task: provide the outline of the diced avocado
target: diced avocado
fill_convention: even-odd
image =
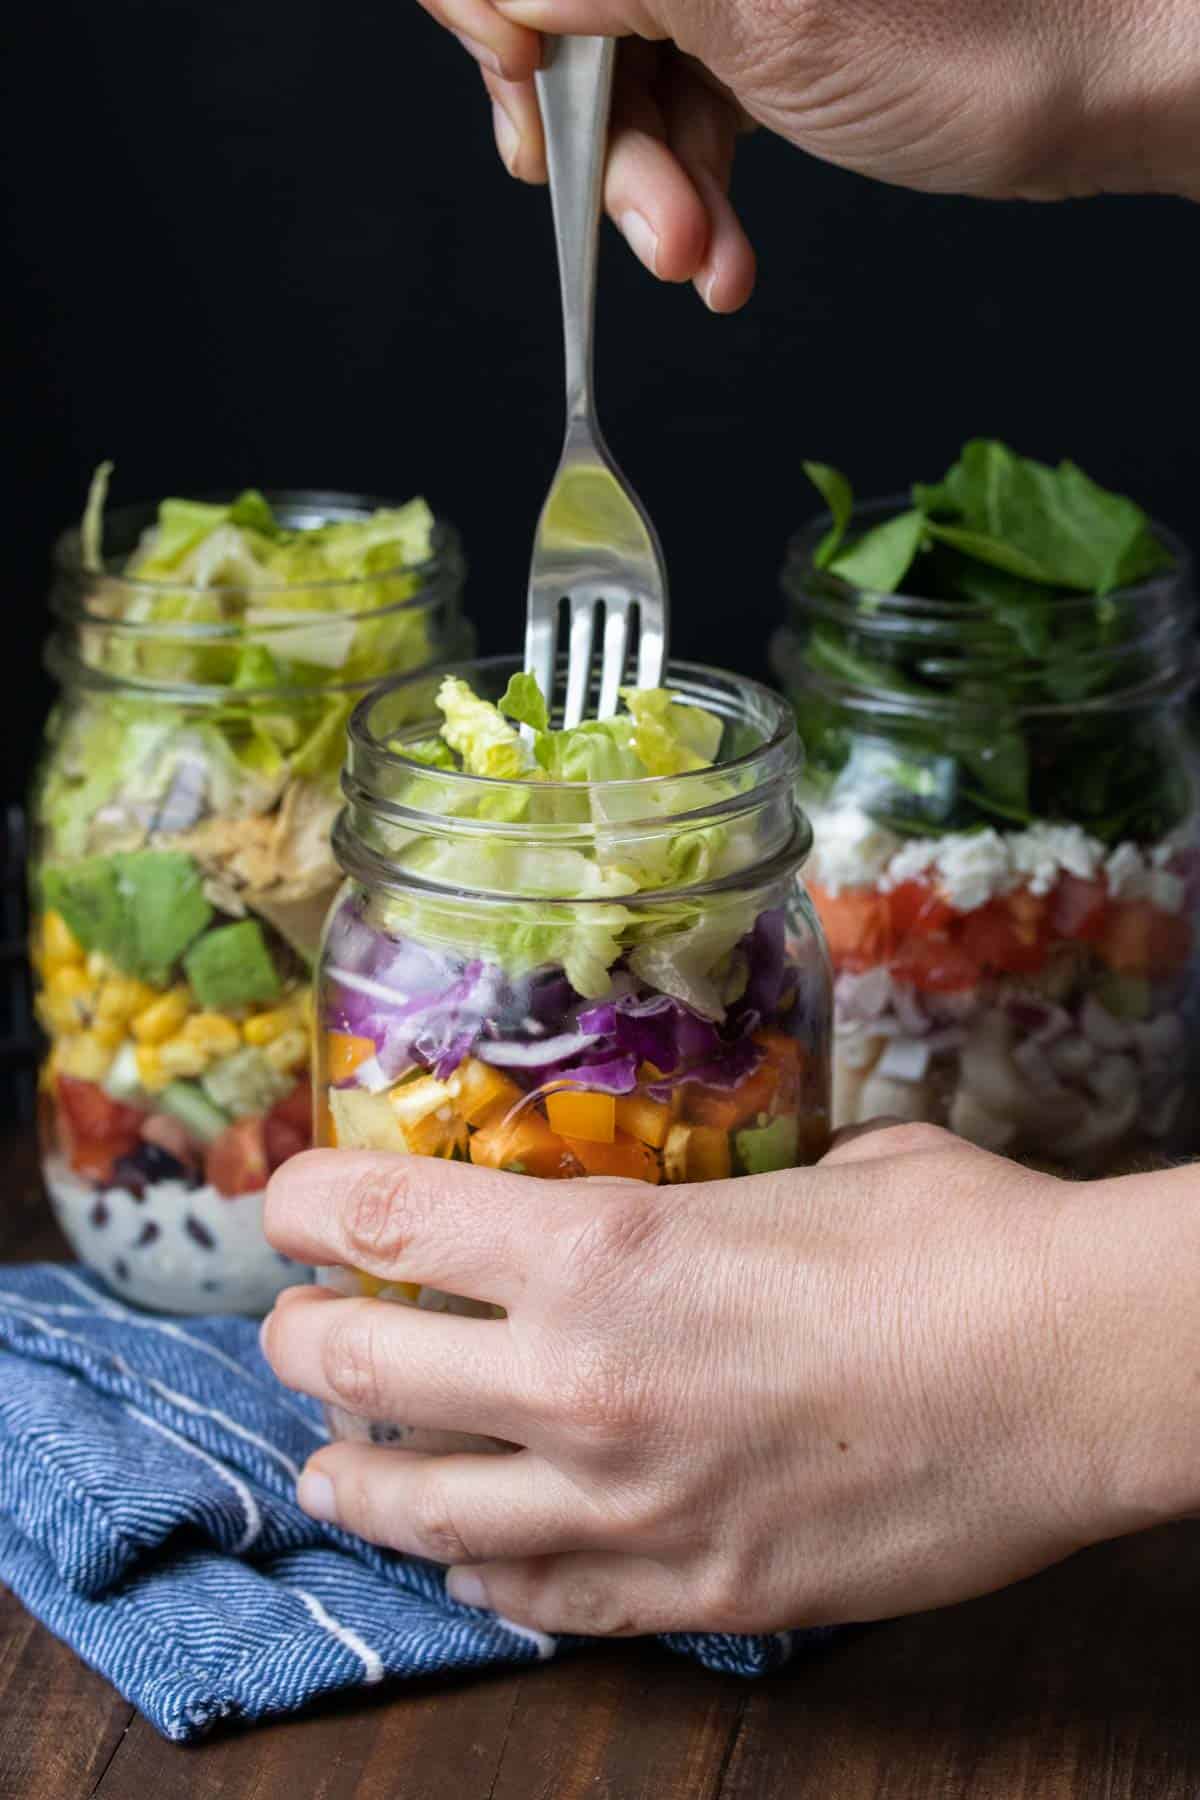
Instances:
[[[404,1136],[387,1097],[352,1088],[330,1088],[328,1095],[338,1149],[359,1148],[374,1150],[403,1152],[407,1148]]]
[[[230,1124],[230,1116],[213,1102],[196,1083],[182,1080],[169,1084],[157,1098],[162,1110],[179,1121],[191,1135],[204,1144],[212,1144]]]
[[[1150,983],[1145,978],[1106,973],[1096,985],[1094,991],[1096,999],[1114,1017],[1124,1020],[1145,1020],[1151,1012],[1152,998]]]
[[[205,1009],[217,1011],[274,999],[280,991],[280,981],[260,925],[256,920],[246,919],[208,932],[195,943],[184,959],[185,973],[197,998]]]
[[[276,1071],[259,1048],[246,1047],[217,1062],[202,1079],[203,1090],[211,1102],[236,1119],[266,1113],[278,1101],[290,1093],[294,1085],[294,1078]]]
[[[207,927],[214,912],[204,893],[200,871],[193,858],[183,852],[147,850],[112,857],[126,925],[126,954],[131,960],[123,965],[154,985],[165,985],[187,948]]]
[[[735,1133],[735,1144],[739,1163],[746,1174],[759,1174],[795,1166],[798,1158],[799,1138],[799,1122],[795,1114],[776,1117],[764,1126],[744,1129]]]
[[[61,914],[75,937],[86,950],[99,950],[112,956],[123,941],[123,909],[112,859],[97,857],[63,867],[47,866],[42,875],[42,897],[46,907]]]
[[[212,915],[195,861],[183,852],[147,850],[86,859],[76,864],[45,869],[41,886],[46,904],[60,912],[84,949],[101,951],[123,971],[158,986],[165,985],[188,945],[204,930]]]

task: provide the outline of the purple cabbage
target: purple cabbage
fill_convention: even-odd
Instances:
[[[747,1036],[722,1047],[721,1053],[705,1062],[681,1069],[660,1081],[649,1084],[647,1092],[651,1098],[660,1101],[669,1100],[672,1091],[684,1083],[693,1082],[722,1091],[732,1091],[744,1080],[757,1071],[765,1056],[763,1048]]]

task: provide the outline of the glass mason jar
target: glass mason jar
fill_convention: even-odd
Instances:
[[[104,569],[84,569],[79,531],[67,532],[56,548],[49,666],[60,687],[33,793],[32,944],[38,1017],[50,1043],[39,1083],[45,1181],[60,1224],[78,1256],[133,1303],[174,1312],[260,1312],[304,1272],[275,1254],[261,1234],[261,1195],[271,1169],[311,1142],[310,985],[322,924],[341,878],[330,847],[347,718],[355,702],[386,670],[426,666],[471,649],[459,611],[463,566],[455,534],[439,525],[430,562],[349,581],[254,590],[254,608],[235,589],[139,579],[121,571],[156,516],[152,507],[108,514]],[[378,503],[359,497],[288,492],[269,496],[281,525],[295,528],[368,517]]]
[[[1177,539],[1159,529],[1174,566],[1123,592],[1052,597],[1048,614],[1018,626],[950,602],[860,591],[813,565],[824,524],[818,521],[791,542],[782,578],[790,616],[772,644],[772,665],[795,706],[807,758],[802,793],[816,835],[809,882],[835,969],[834,1120],[841,1125],[884,1114],[944,1124],[979,1145],[1072,1175],[1109,1173],[1174,1154],[1195,1139],[1193,1082],[1200,1049],[1197,917],[1200,910],[1200,759],[1189,700],[1197,675],[1191,560]],[[862,507],[857,523],[879,523],[904,503]]]
[[[326,930],[318,988],[317,1119],[323,1143],[439,1156],[551,1179],[601,1176],[674,1184],[813,1161],[828,1140],[829,965],[800,872],[811,836],[794,794],[800,751],[787,705],[750,681],[676,663],[666,680],[675,697],[719,716],[724,729],[716,765],[682,775],[593,783],[506,781],[435,769],[405,756],[405,745],[432,735],[436,683],[422,679],[393,685],[359,705],[351,721],[346,798],[333,843],[348,878]],[[493,1308],[422,1285],[419,1268],[389,1287],[349,1268],[321,1272],[339,1291],[491,1317]],[[499,1445],[393,1421],[367,1420],[332,1410],[335,1434],[432,1450]],[[497,701],[520,664],[505,657],[456,670],[482,698]]]

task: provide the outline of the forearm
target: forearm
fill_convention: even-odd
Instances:
[[[1200,1511],[1200,1172],[1199,1165],[1066,1187],[1057,1227],[1049,1296],[1063,1367],[1063,1425],[1082,1484],[1089,1485],[1087,1516],[1096,1519],[1095,1538],[1119,1535]]]

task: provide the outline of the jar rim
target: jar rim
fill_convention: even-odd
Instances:
[[[165,638],[218,638],[238,635],[242,622],[139,621],[94,614],[87,605],[85,593],[60,597],[60,582],[79,590],[103,583],[152,597],[166,592],[213,595],[246,592],[240,584],[210,584],[202,587],[171,576],[145,577],[127,574],[110,563],[130,554],[144,530],[156,522],[159,502],[138,502],[105,510],[105,531],[123,538],[125,547],[116,558],[104,557],[102,569],[90,570],[83,565],[81,524],[75,523],[58,534],[52,549],[52,564],[57,580],[51,608],[67,620],[93,622],[112,629],[146,632]],[[339,608],[326,612],[308,608],[315,622],[330,617],[352,621],[379,616],[422,602],[428,589],[462,557],[461,542],[455,527],[441,515],[434,515],[434,549],[430,557],[353,577],[327,577],[299,582],[270,581],[255,585],[254,593],[277,597],[292,592],[349,592],[405,576],[420,578],[418,592],[383,606],[356,612]],[[297,529],[313,529],[319,523],[338,523],[366,518],[381,508],[396,508],[406,502],[333,490],[273,488],[260,491],[279,517],[311,517],[313,523]],[[229,489],[194,496],[204,504],[219,504],[237,498]]]
[[[649,775],[606,781],[538,781],[539,794],[598,792],[616,796],[643,793],[666,782],[688,786],[727,773],[750,768],[772,756],[787,757],[797,770],[804,757],[793,714],[784,697],[750,678],[704,665],[671,659],[662,684],[676,692],[675,679],[696,684],[721,683],[755,700],[772,720],[770,735],[757,745],[730,760],[669,776]],[[407,774],[436,778],[449,784],[449,791],[460,794],[529,791],[528,780],[475,775],[458,769],[436,769],[391,747],[397,733],[391,730],[384,739],[373,734],[370,720],[373,709],[418,680],[430,680],[431,671],[423,669],[379,684],[356,707],[347,725],[350,748],[370,757],[382,768],[392,767]],[[467,679],[473,673],[521,672],[524,659],[514,655],[499,654],[438,665],[437,674]],[[440,723],[433,714],[405,728],[404,736],[414,741],[431,737],[430,726]],[[694,689],[680,685],[677,696],[685,702],[702,706],[704,701]]]

